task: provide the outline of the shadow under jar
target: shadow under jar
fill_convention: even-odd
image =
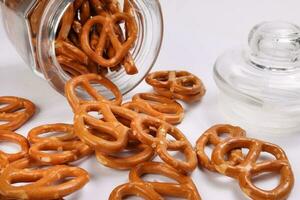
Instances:
[[[68,9],[70,5],[75,1],[72,0],[0,0],[4,27],[10,40],[26,64],[31,67],[32,71],[37,75],[47,80],[52,87],[62,94],[64,94],[64,84],[72,77],[60,65],[57,58],[55,44],[64,14]],[[163,21],[160,4],[158,0],[129,0],[132,7],[132,15],[135,19],[137,26],[137,38],[134,44],[130,50],[133,59],[139,72],[133,75],[128,75],[123,67],[116,71],[108,70],[106,77],[116,84],[124,95],[137,86],[150,71],[156,60],[160,50],[163,34]],[[111,94],[102,87],[97,85],[97,89],[105,95],[111,98]],[[124,0],[117,0],[121,8],[124,6]],[[124,29],[125,25],[119,25]],[[112,1],[110,0],[99,0],[102,1]]]

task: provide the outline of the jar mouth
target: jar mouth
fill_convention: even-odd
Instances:
[[[152,68],[158,57],[161,47],[163,36],[163,18],[160,4],[158,0],[136,0],[131,2],[133,2],[134,12],[134,16],[137,22],[138,28],[138,38],[131,52],[133,58],[139,71],[138,74],[132,75],[127,74],[123,67],[118,71],[114,72],[110,72],[105,76],[108,78],[118,86],[123,95],[125,95],[139,85]],[[61,18],[72,1],[58,0],[49,2],[42,17],[42,21],[37,40],[37,57],[38,63],[45,78],[50,84],[55,89],[59,92],[64,95],[64,85],[71,77],[62,69],[56,58],[55,46],[56,34]],[[96,89],[108,98],[113,98],[112,94],[103,87],[97,87]],[[86,95],[80,92],[79,92],[79,94]]]

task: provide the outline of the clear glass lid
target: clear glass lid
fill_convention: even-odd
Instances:
[[[299,132],[300,124],[300,28],[293,24],[282,22],[265,22],[254,27],[249,35],[249,48],[228,51],[217,60],[214,70],[215,81],[220,89],[220,102],[222,108],[229,120],[255,131],[265,133],[284,133]]]

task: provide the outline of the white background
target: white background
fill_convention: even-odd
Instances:
[[[216,58],[226,49],[242,45],[246,45],[248,32],[257,23],[270,20],[284,20],[300,24],[300,0],[225,0],[162,0],[162,4],[165,21],[165,34],[163,46],[158,60],[155,66],[155,70],[169,69],[186,70],[193,72],[202,78],[207,88],[207,93],[202,103],[192,106],[187,106],[186,117],[180,127],[194,145],[197,138],[207,129],[215,123],[221,123],[225,122],[217,107],[217,90],[212,77],[212,68]],[[23,62],[7,39],[1,23],[0,36],[0,96],[9,95],[21,96],[30,99],[37,104],[39,110],[33,119],[17,132],[26,136],[29,129],[41,124],[61,122],[72,123],[72,113],[64,97],[57,93],[43,80],[35,76]],[[92,157],[81,165],[91,173],[91,181],[85,188],[68,199],[87,199],[92,200],[107,199],[113,188],[127,181],[128,172],[115,171],[102,166]],[[211,199],[242,200],[246,199],[235,181],[198,169],[193,174],[193,178],[203,199]],[[300,198],[300,184],[298,180],[300,176],[300,161],[299,157],[300,145],[300,130],[298,135],[285,136],[283,132],[281,137],[261,135],[257,133],[249,133],[250,136],[266,140],[277,144],[284,148],[292,164],[296,180],[294,189],[289,199],[295,200]],[[150,87],[143,83],[133,92],[144,91],[149,91]],[[267,184],[269,189],[272,184]]]

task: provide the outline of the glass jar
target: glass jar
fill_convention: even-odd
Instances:
[[[270,134],[276,134],[299,133],[300,127],[300,28],[296,25],[285,22],[265,22],[254,27],[249,36],[249,48],[245,49],[235,49],[227,52],[218,58],[214,70],[214,76],[216,83],[220,90],[220,101],[221,108],[230,122],[240,125],[254,132]]]
[[[61,67],[56,59],[55,46],[55,39],[59,24],[65,11],[74,0],[0,0],[4,24],[5,29],[9,38],[24,61],[32,70],[35,74],[45,79],[59,92],[64,94],[64,84],[71,78]],[[154,64],[159,53],[162,41],[163,31],[163,21],[160,4],[158,0],[132,0],[132,4],[134,12],[133,14],[136,20],[138,28],[138,36],[135,44],[131,51],[132,56],[139,71],[136,75],[127,75],[124,69],[117,71],[108,73],[107,77],[117,85],[123,94],[127,93],[139,84],[150,70]],[[36,15],[40,13],[40,16],[35,16],[35,20],[40,20],[40,23],[34,23],[34,20],[31,20],[32,15]],[[99,90],[109,96],[111,95],[103,88],[99,88]],[[120,5],[124,4],[123,0],[119,0]]]

